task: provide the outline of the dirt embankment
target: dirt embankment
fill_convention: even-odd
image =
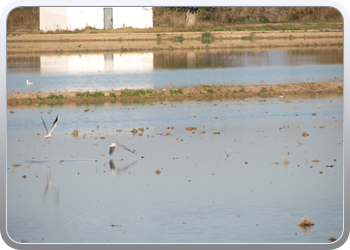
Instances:
[[[193,100],[199,100],[209,98],[242,98],[246,97],[273,98],[277,98],[284,93],[285,95],[284,99],[286,100],[290,97],[298,96],[333,95],[343,94],[343,83],[301,83],[297,84],[260,85],[224,86],[204,86],[162,89],[124,90],[116,90],[97,92],[68,92],[34,93],[16,93],[7,95],[7,102],[8,106],[12,106],[25,104],[32,105],[55,103],[81,103],[110,102],[156,101],[165,100],[180,100],[184,99]]]
[[[227,31],[223,32],[217,31],[210,33],[210,37],[204,41],[202,36],[204,32],[187,32],[157,33],[129,33],[67,34],[24,34],[20,35],[12,34],[7,37],[7,54],[20,53],[79,53],[96,52],[119,51],[123,52],[138,51],[170,50],[179,49],[221,49],[232,48],[236,49],[249,48],[295,47],[336,46],[343,46],[343,32],[337,31],[321,32],[318,30],[308,30],[307,32],[303,31],[258,31],[254,32],[246,31]]]

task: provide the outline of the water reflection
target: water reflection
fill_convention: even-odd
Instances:
[[[197,51],[174,51],[170,53],[165,51],[160,51],[154,52],[154,68],[157,69],[196,68],[214,68],[237,67],[260,67],[283,66],[314,65],[312,64],[343,64],[343,49],[292,49],[290,50],[221,50],[205,51],[201,50]]]
[[[179,87],[202,85],[273,84],[277,83],[281,84],[285,83],[343,81],[343,48],[319,49],[298,49],[279,49],[267,50],[241,49],[193,50],[160,51],[136,53],[108,53],[37,55],[8,55],[7,60],[7,93],[20,92],[38,92],[73,91],[118,90],[127,88],[138,89],[156,88]],[[28,78],[35,83],[29,87],[25,84]]]
[[[111,159],[109,162],[111,173],[114,175],[116,175],[125,171],[137,163],[137,161],[129,164],[121,168],[116,168],[113,160]]]
[[[59,189],[56,187],[51,177],[51,173],[50,173],[46,175],[46,184],[44,192],[44,203],[46,203],[46,199],[47,201],[49,190],[51,194],[52,194],[56,205],[59,205],[60,197]]]

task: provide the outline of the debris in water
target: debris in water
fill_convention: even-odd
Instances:
[[[191,131],[192,130],[196,130],[196,127],[186,127],[186,130]]]
[[[283,163],[289,163],[289,160],[287,156],[283,156],[282,159],[283,159]]]
[[[321,161],[317,158],[316,158],[311,161],[317,163]]]
[[[337,240],[333,237],[332,237],[328,240],[332,242],[336,241]]]
[[[134,134],[136,134],[138,132],[134,127],[130,132]]]
[[[302,134],[303,137],[309,136],[309,134],[308,133],[304,131]]]
[[[74,130],[72,134],[74,137],[78,137],[79,130],[78,132],[78,130]]]
[[[298,226],[314,226],[314,223],[312,222],[310,218],[307,218],[306,214],[300,221],[298,224]]]
[[[158,168],[155,172],[158,176],[161,172]]]

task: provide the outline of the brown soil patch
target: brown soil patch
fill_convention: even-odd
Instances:
[[[160,101],[167,100],[201,100],[209,98],[219,99],[222,98],[239,98],[246,97],[269,98],[277,98],[285,92],[285,101],[290,97],[308,95],[335,95],[343,94],[343,83],[299,83],[297,84],[258,85],[226,86],[214,86],[204,85],[193,87],[159,89],[135,90],[121,90],[101,91],[105,95],[99,98],[87,97],[78,97],[77,95],[85,92],[28,93],[16,93],[7,95],[7,102],[8,106],[24,104],[33,104],[35,105],[47,103],[73,103],[116,102]],[[53,98],[51,97],[60,97],[61,98]]]

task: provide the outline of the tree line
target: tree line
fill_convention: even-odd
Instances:
[[[273,23],[284,22],[307,21],[342,21],[342,15],[337,9],[330,7],[153,7],[153,16],[154,26],[169,26],[184,25],[188,27],[193,27],[196,22],[213,22],[217,24],[233,24],[256,23]]]

